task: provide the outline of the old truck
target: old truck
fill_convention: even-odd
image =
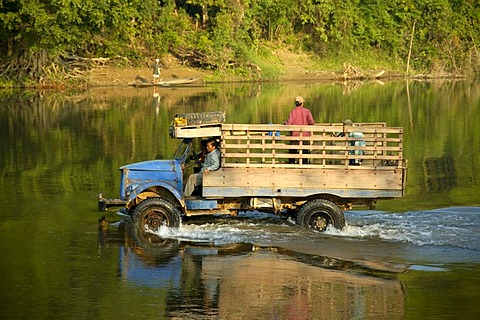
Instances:
[[[225,114],[220,112],[175,115],[170,128],[170,137],[181,140],[172,160],[153,160],[120,166],[120,198],[107,198],[101,193],[98,200],[99,210],[122,206],[118,213],[130,217],[135,224],[146,231],[154,231],[163,225],[179,228],[182,218],[191,216],[223,214],[236,215],[240,211],[255,210],[294,217],[298,225],[317,231],[323,231],[330,226],[341,229],[346,225],[344,211],[356,206],[372,207],[378,199],[395,199],[403,196],[406,182],[407,161],[403,157],[403,129],[399,127],[389,127],[384,123],[356,123],[352,126],[346,126],[342,123],[324,123],[308,126],[273,124],[247,124],[225,123]],[[204,175],[201,195],[187,196],[183,195],[184,185],[195,164],[194,157],[200,150],[200,140],[215,137],[220,141],[221,165],[219,169]]]

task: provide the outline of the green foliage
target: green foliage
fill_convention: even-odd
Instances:
[[[3,0],[0,4],[0,76],[15,78],[26,76],[32,78],[41,77],[49,65],[57,63],[57,58],[74,54],[85,57],[125,57],[133,61],[145,58],[158,57],[182,48],[200,52],[208,59],[207,65],[222,69],[236,66],[245,71],[248,64],[261,64],[258,48],[264,43],[274,42],[280,45],[291,45],[314,53],[323,58],[333,58],[341,56],[353,56],[353,61],[359,52],[368,59],[382,57],[390,64],[395,61],[396,69],[403,70],[412,38],[411,67],[415,70],[427,70],[453,72],[469,72],[479,69],[480,61],[480,2],[470,0],[303,0],[225,0],[219,1],[205,0],[165,1],[149,0]],[[246,75],[251,72],[240,72]]]

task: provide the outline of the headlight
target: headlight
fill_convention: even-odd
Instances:
[[[127,197],[132,193],[133,189],[133,188],[131,185],[129,186],[125,189],[125,194]]]

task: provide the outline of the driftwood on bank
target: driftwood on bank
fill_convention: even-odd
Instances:
[[[447,79],[465,79],[467,76],[463,74],[459,74],[444,72],[437,72],[403,75],[399,74],[395,76],[388,75],[384,69],[378,72],[366,72],[359,68],[346,63],[344,63],[342,72],[338,78],[339,80],[348,81],[380,80],[380,79],[388,77],[392,78],[393,77],[399,78],[406,77],[409,79],[422,80]]]
[[[385,70],[382,70],[378,72],[373,73],[369,73],[365,72],[359,68],[346,63],[344,63],[342,72],[341,77],[344,80],[362,80],[377,79],[381,78],[386,74]]]
[[[463,79],[467,78],[467,76],[462,74],[444,73],[437,73],[433,74],[418,74],[409,76],[410,79],[420,80],[424,80],[443,79]]]
[[[172,54],[184,65],[192,67],[215,67],[209,60],[206,54],[199,50],[179,46],[171,49]]]

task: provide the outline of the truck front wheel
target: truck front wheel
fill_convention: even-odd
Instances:
[[[145,230],[156,231],[163,225],[177,228],[180,226],[180,212],[173,204],[166,200],[161,198],[151,198],[141,202],[136,208],[133,213],[133,220],[135,224]]]
[[[325,199],[316,199],[307,202],[298,210],[297,222],[300,226],[320,232],[325,231],[328,226],[331,225],[338,229],[343,229],[345,225],[345,218],[341,209],[333,202]]]

